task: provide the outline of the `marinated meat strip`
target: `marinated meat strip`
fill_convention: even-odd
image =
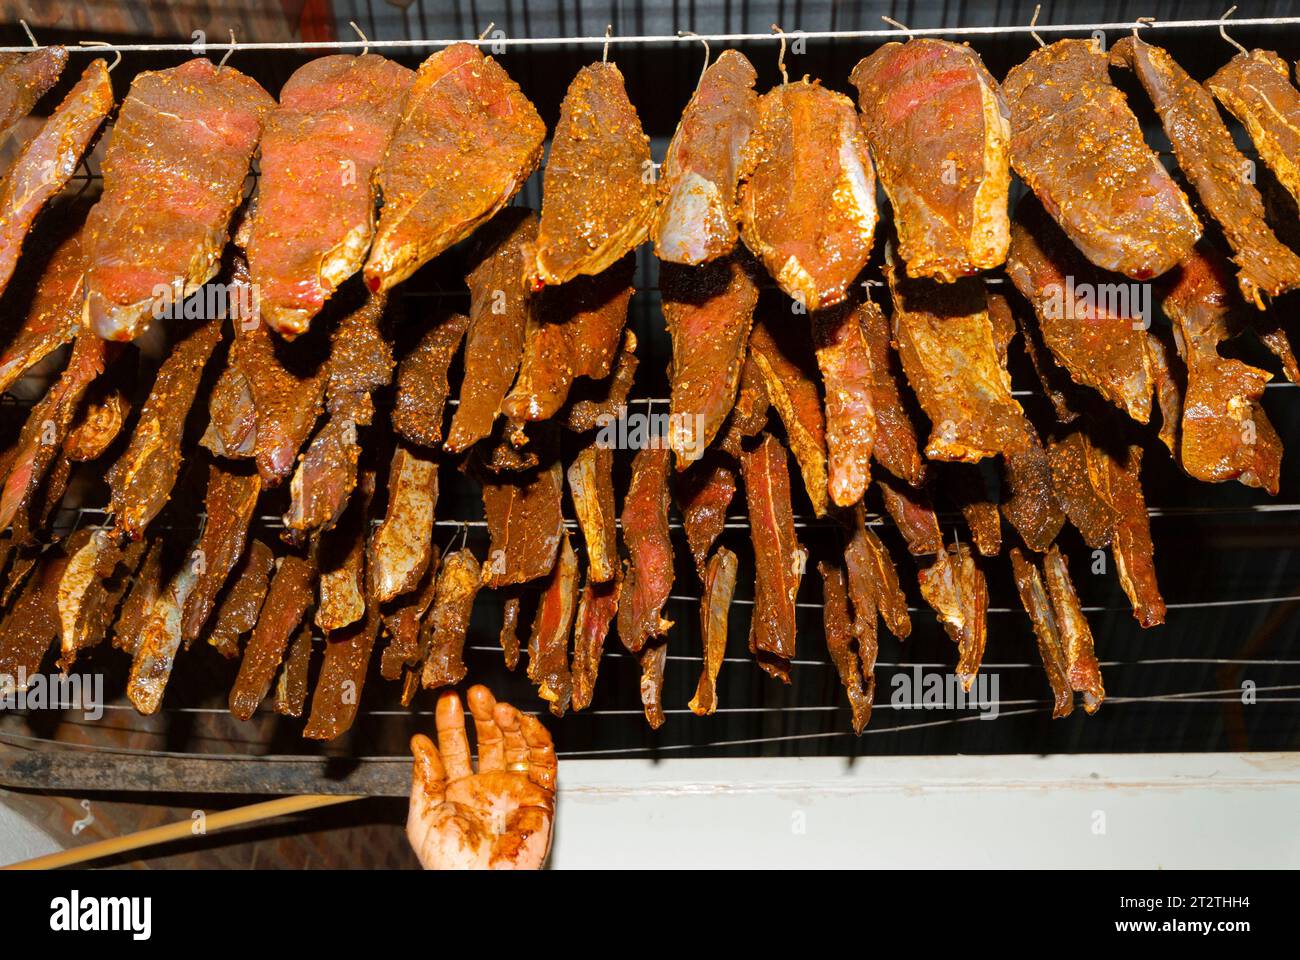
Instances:
[[[1245,305],[1230,287],[1229,275],[1222,258],[1207,248],[1201,248],[1182,265],[1178,278],[1163,298],[1162,307],[1175,326],[1181,354],[1187,366],[1187,389],[1183,404],[1179,453],[1180,463],[1190,476],[1206,482],[1220,482],[1233,479],[1278,494],[1282,445],[1260,402],[1271,375],[1266,371],[1220,355],[1218,345],[1228,338],[1234,315],[1245,311]]]
[[[871,403],[876,425],[872,455],[877,462],[895,476],[915,486],[923,480],[925,472],[914,427],[902,400],[900,384],[902,375],[895,352],[891,347],[890,323],[878,306],[867,297],[859,304],[858,317],[865,341],[870,368]]]
[[[90,648],[103,640],[145,552],[144,543],[129,544],[123,551],[109,530],[100,529],[92,532],[74,554],[72,538],[64,548],[70,557],[58,588],[61,652],[58,665],[63,672],[70,669],[81,651]]]
[[[612,373],[602,381],[579,380],[570,391],[567,406],[556,418],[570,431],[579,432],[590,430],[616,419],[625,407],[628,395],[634,382],[638,361],[636,354],[637,339],[631,330],[625,330],[621,347],[613,365]]]
[[[1012,548],[1011,553],[1014,577],[1021,602],[1031,619],[1040,655],[1053,696],[1052,719],[1069,716],[1073,709],[1073,696],[1066,656],[1057,619],[1037,567],[1032,560],[1026,559],[1018,548]]]
[[[62,45],[38,48],[29,53],[4,55],[0,60],[0,137],[6,136],[15,124],[27,116],[39,101],[57,82],[67,62],[68,52]]]
[[[1178,440],[1178,425],[1182,416],[1182,399],[1180,385],[1175,377],[1171,363],[1171,355],[1176,349],[1168,329],[1148,332],[1146,347],[1152,372],[1156,402],[1161,415],[1158,437],[1167,449],[1177,458]]]
[[[463,548],[446,556],[437,577],[435,598],[426,623],[421,629],[429,631],[428,651],[423,662],[422,687],[429,689],[455,685],[465,678],[467,671],[463,661],[463,650],[474,600],[480,586],[480,567],[471,550]]]
[[[400,446],[394,453],[389,470],[387,510],[383,521],[376,529],[370,543],[367,567],[371,590],[380,603],[415,589],[432,558],[434,514],[438,493],[437,461]]]
[[[1083,429],[1075,429],[1051,441],[1049,448],[1049,460],[1055,489],[1069,520],[1079,531],[1087,545],[1094,550],[1111,545],[1117,514],[1109,502],[1093,484],[1092,473],[1103,479],[1107,472],[1104,465],[1094,470],[1090,467],[1090,460],[1107,460],[1107,453],[1096,449]]]
[[[141,629],[135,647],[126,694],[141,715],[152,715],[160,709],[162,698],[174,664],[176,654],[181,644],[181,621],[183,608],[197,578],[195,565],[187,560],[171,577],[152,605]]]
[[[138,540],[148,525],[168,501],[182,464],[182,440],[187,419],[206,366],[221,339],[221,320],[213,318],[193,327],[172,348],[160,367],[126,449],[109,471],[107,477],[111,492],[111,507],[118,533]]]
[[[889,42],[858,63],[849,77],[858,90],[863,126],[883,186],[890,199],[899,238],[899,252],[910,276],[951,280],[1002,264],[1009,240],[1007,201],[1010,182],[1010,111],[999,87],[971,46],[927,38],[917,38],[904,44]]]
[[[1050,462],[1046,451],[1034,432],[1029,443],[1019,450],[1010,452],[1003,458],[1002,471],[1004,493],[1001,504],[1002,513],[1019,534],[1029,548],[1038,552],[1044,552],[1055,539],[1066,519],[1064,510],[1057,497],[1053,481]]]
[[[348,731],[355,719],[380,623],[378,604],[368,604],[366,619],[326,639],[324,658],[311,703],[311,712],[303,733],[304,739],[331,740]]]
[[[773,88],[759,99],[757,124],[745,147],[741,162],[741,236],[784,292],[811,311],[839,304],[869,258],[877,216],[874,173],[865,138],[851,100],[806,79]]]
[[[63,450],[68,459],[75,462],[91,462],[103,455],[119,436],[130,412],[130,401],[118,385],[110,385],[101,380],[94,384],[64,441]]]
[[[578,597],[578,560],[566,532],[562,537],[557,561],[541,596],[532,626],[528,647],[527,677],[538,685],[538,695],[549,704],[551,714],[562,717],[571,702],[573,683],[569,665],[568,644],[573,628]]]
[[[526,252],[536,240],[539,220],[531,209],[511,207],[498,214],[474,252],[473,266],[465,279],[470,291],[470,321],[466,337],[463,376],[458,404],[444,446],[449,451],[457,454],[490,434],[505,397],[513,383],[523,355],[526,329],[535,303],[521,283],[520,276]]]
[[[777,439],[765,432],[756,446],[742,453],[742,466],[756,573],[751,644],[756,651],[786,661],[794,659],[796,638],[795,619],[796,597],[808,554],[800,545],[795,534],[785,450]]]
[[[0,394],[8,390],[25,373],[60,346],[72,340],[80,328],[84,274],[86,262],[82,234],[78,231],[65,239],[51,255],[33,292],[22,328],[0,357]]]
[[[920,571],[919,580],[923,597],[935,611],[949,636],[958,647],[959,657],[956,674],[965,691],[969,691],[974,683],[983,656],[987,635],[987,618],[988,598],[986,581],[975,561],[968,545],[959,543],[938,554],[931,564]]]
[[[257,205],[249,225],[248,258],[263,320],[284,337],[302,334],[335,290],[363,266],[375,228],[375,173],[397,125],[405,94],[415,80],[414,72],[379,55],[330,55],[312,60],[294,72],[282,87],[279,106],[269,114],[262,140]]]
[[[925,486],[910,486],[891,476],[882,475],[877,477],[877,484],[887,511],[907,543],[909,552],[915,556],[936,554],[943,550],[942,536],[928,490]]]
[[[362,494],[350,504],[337,526],[320,534],[318,552],[319,576],[319,595],[314,618],[317,626],[328,635],[361,620],[366,611],[366,537],[369,527],[370,508],[375,482],[374,471],[368,471],[362,482]],[[432,554],[423,577],[426,581],[432,575],[427,572],[437,566],[437,549],[431,546]]]
[[[541,158],[546,129],[536,111],[501,65],[472,45],[456,43],[424,60],[403,102],[401,118],[376,176],[384,206],[365,268],[365,281],[372,291],[388,290],[445,250],[464,239],[506,205],[535,170]]]
[[[651,167],[649,140],[644,134],[637,113],[627,96],[622,74],[613,62],[600,62],[583,67],[571,83],[562,103],[543,179],[543,205],[534,258],[525,267],[525,281],[532,289],[565,283],[581,275],[599,275],[641,244],[648,234],[657,207],[656,187],[647,172]]]
[[[1059,627],[1067,672],[1071,688],[1083,694],[1084,708],[1089,715],[1097,711],[1105,697],[1099,665],[1095,654],[1092,634],[1069,576],[1067,562],[1057,547],[1053,546],[1045,557],[1044,566],[1047,583]]]
[[[332,418],[349,420],[367,426],[372,422],[374,410],[372,394],[391,383],[394,365],[392,347],[386,327],[387,296],[380,294],[370,294],[354,309],[345,313],[331,333],[326,385],[326,408]]]
[[[700,603],[701,634],[703,654],[703,667],[695,694],[688,704],[690,711],[699,716],[713,715],[717,706],[717,679],[725,657],[730,606],[734,593],[738,570],[737,556],[724,546],[720,546],[702,570],[703,591]]]
[[[591,703],[605,641],[617,613],[622,589],[622,572],[620,569],[612,580],[605,582],[594,582],[589,576],[579,598],[574,627],[571,672],[573,686],[571,704],[575,712],[585,709]]]
[[[972,462],[1023,446],[1030,428],[1019,403],[1012,397],[1010,377],[999,357],[982,281],[971,277],[948,284],[903,278],[893,260],[887,260],[886,271],[894,304],[893,331],[904,372],[933,428],[924,452],[931,459]]]
[[[564,524],[561,508],[563,472],[557,459],[546,466],[521,474],[493,474],[484,470],[476,471],[482,487],[484,510],[490,536],[490,557],[484,564],[484,586],[495,588],[534,580],[549,574],[554,565]]]
[[[855,635],[851,624],[844,571],[838,566],[820,561],[818,568],[823,580],[823,615],[828,651],[850,703],[853,731],[860,735],[869,721],[874,694],[874,677],[865,671],[853,643]],[[864,688],[864,675],[868,681]]]
[[[991,494],[980,467],[975,464],[951,463],[941,465],[939,472],[942,488],[961,511],[979,553],[983,556],[996,556],[1001,550],[1000,516],[996,497]]]
[[[750,357],[763,382],[764,394],[779,413],[792,451],[798,463],[809,499],[817,516],[823,516],[829,504],[826,431],[822,399],[815,379],[816,359],[809,338],[800,335],[789,325],[781,327],[764,315],[754,325],[750,338]]]
[[[832,502],[839,506],[851,506],[862,498],[870,479],[870,460],[876,428],[872,397],[873,370],[870,355],[854,304],[843,304],[815,313],[812,319],[815,351],[825,387],[826,439],[828,458],[828,491]]]
[[[662,726],[666,719],[663,711],[662,696],[667,652],[667,640],[656,640],[648,643],[638,657],[642,672],[640,683],[640,694],[646,719],[652,730],[656,730]]]
[[[1289,66],[1276,52],[1259,49],[1238,53],[1204,84],[1218,100],[1247,130],[1260,156],[1291,195],[1300,202],[1300,92],[1291,84]]]
[[[312,634],[310,626],[304,622],[290,644],[288,653],[284,659],[276,684],[276,692],[273,708],[277,714],[292,717],[302,717],[307,695],[312,643]]]
[[[747,350],[735,403],[725,423],[718,445],[725,452],[734,458],[740,457],[742,439],[759,435],[768,425],[771,400],[768,394],[764,375],[751,350]]]
[[[0,620],[0,690],[7,693],[27,690],[59,632],[58,589],[69,558],[63,550],[55,549],[44,552],[8,607],[7,615]]]
[[[1058,424],[1069,425],[1079,416],[1080,389],[1074,384],[1066,370],[1056,361],[1042,340],[1041,332],[1036,323],[1028,322],[1024,308],[1012,311],[1010,303],[1005,297],[989,296],[990,317],[996,317],[1004,311],[1009,315],[1021,337],[1023,345],[1043,394],[1051,404],[1055,419]]]
[[[119,112],[102,162],[103,192],[86,223],[87,258],[85,324],[98,335],[111,340],[133,340],[147,325],[158,302],[175,304],[217,274],[231,218],[242,198],[244,181],[266,117],[275,101],[253,80],[228,66],[218,70],[208,59],[200,57],[173,68],[137,73]]]
[[[1093,269],[1064,235],[1050,221],[1040,204],[1027,198],[1017,207],[1006,273],[1033,308],[1042,340],[1076,383],[1093,388],[1139,423],[1146,423],[1150,418],[1152,383],[1145,333],[1150,317],[1142,315],[1141,302],[1144,298],[1138,286],[1114,282],[1116,278]],[[1114,291],[1115,296],[1102,296],[1104,291]]]
[[[255,455],[257,414],[249,381],[235,361],[235,351],[233,347],[208,399],[209,424],[199,443],[215,455],[230,458],[251,458]]]
[[[398,599],[395,608],[381,611],[383,629],[390,636],[381,656],[380,673],[383,678],[389,680],[403,679],[404,670],[419,669],[424,653],[421,637],[421,631],[436,594],[439,578],[438,573],[437,550],[435,546],[435,557],[430,563],[418,588]]]
[[[393,428],[398,435],[410,443],[435,449],[441,443],[445,403],[449,392],[448,369],[470,324],[470,318],[459,314],[442,316],[424,335],[419,342],[400,362],[397,374],[397,392],[392,415]]]
[[[503,621],[499,636],[499,641],[502,648],[506,669],[513,671],[517,667],[520,651],[520,643],[518,635],[518,628],[521,599],[516,593],[507,597],[503,606]]]
[[[229,694],[229,711],[240,720],[249,720],[269,691],[290,640],[302,621],[314,597],[313,584],[316,574],[313,563],[294,554],[281,557],[269,585],[259,617],[244,651],[238,674]]]
[[[153,608],[154,604],[165,585],[162,579],[164,540],[160,537],[148,543],[144,558],[129,587],[113,627],[112,646],[134,656],[141,634]]]
[[[494,473],[510,472],[522,473],[536,469],[543,461],[539,448],[551,449],[557,436],[555,422],[543,421],[534,425],[535,429],[530,432],[526,423],[504,419],[499,421],[488,438],[479,445],[478,463],[482,468]]]
[[[1203,205],[1221,226],[1240,270],[1237,281],[1245,299],[1263,310],[1264,296],[1275,297],[1300,285],[1300,256],[1280,242],[1267,225],[1262,198],[1248,175],[1251,165],[1239,151],[1217,110],[1212,94],[1189,76],[1165,51],[1133,36],[1120,39],[1111,50],[1110,63],[1134,70],[1154,105],[1172,145],[1180,168],[1195,187]]]
[[[1184,258],[1201,234],[1201,227],[1186,197],[1144,141],[1140,126],[1122,93],[1109,82],[1107,54],[1096,40],[1066,39],[1041,48],[1008,73],[1002,88],[1011,111],[1011,164],[1082,254],[1096,266],[1142,280],[1163,274]]]
[[[865,506],[861,502],[852,510],[852,526],[846,542],[844,557],[854,618],[854,632],[858,636],[861,650],[875,650],[877,612],[894,636],[902,640],[910,636],[911,626],[908,606],[890,555],[874,532],[865,523]]]
[[[81,78],[37,134],[23,149],[0,182],[0,290],[4,289],[12,276],[26,237],[38,213],[65,186],[114,104],[112,89],[105,60],[95,59],[86,69]]]
[[[212,619],[212,627],[208,634],[208,643],[227,659],[233,659],[239,655],[239,638],[253,630],[257,622],[274,568],[275,558],[270,548],[262,540],[253,539],[232,572],[226,591]]]
[[[297,535],[304,531],[330,528],[342,513],[357,482],[357,465],[361,452],[358,439],[356,420],[330,417],[316,434],[299,460],[290,483],[290,508],[283,518],[288,532]]]
[[[619,563],[613,483],[613,450],[609,447],[593,442],[582,448],[567,470],[568,485],[574,508],[585,541],[588,564],[588,580],[594,583],[605,583],[614,579],[619,571]]]
[[[664,317],[671,337],[673,350],[669,440],[679,472],[699,458],[716,437],[734,403],[741,376],[758,295],[752,264],[739,252],[702,267],[660,266],[660,285]]]
[[[506,416],[519,421],[546,420],[555,415],[563,405],[576,378],[605,379],[613,368],[627,316],[628,305],[633,292],[634,256],[629,255],[595,276],[578,278],[542,293],[536,311],[530,314],[525,335],[524,350],[516,382],[500,407]]]
[[[702,581],[706,578],[706,561],[714,543],[725,527],[726,514],[736,492],[736,463],[730,456],[714,451],[685,472],[677,475],[674,493],[696,569]]]
[[[197,547],[196,580],[185,602],[181,623],[182,638],[186,646],[198,637],[209,620],[219,592],[243,553],[248,531],[261,488],[260,477],[254,472],[240,471],[214,461],[209,467],[205,504],[206,520]]]
[[[639,653],[650,638],[663,636],[673,623],[662,616],[662,609],[670,594],[674,576],[673,550],[669,535],[669,476],[671,468],[671,453],[666,447],[649,446],[640,450],[633,460],[631,481],[624,500],[621,521],[623,539],[630,557],[625,574],[625,584],[618,611],[618,633],[623,644],[631,653]]]
[[[758,98],[753,89],[757,73],[742,53],[727,49],[706,70],[684,111],[666,153],[660,180],[660,206],[651,231],[656,256],[662,261],[687,265],[699,265],[730,254],[738,240],[739,205],[738,198],[739,168],[743,151],[757,121]]]

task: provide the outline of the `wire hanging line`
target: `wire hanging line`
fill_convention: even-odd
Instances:
[[[629,45],[694,43],[702,40],[712,43],[780,42],[780,36],[767,33],[720,33],[685,36],[661,35],[536,37],[531,38],[447,39],[360,40],[297,42],[207,43],[204,49],[212,51],[232,50],[236,45],[242,51],[273,50],[413,49],[438,48],[460,43],[495,46]],[[1140,20],[1052,25],[1044,24],[907,28],[909,36],[974,36],[1088,33],[1099,30],[1128,32],[1143,26],[1150,30],[1221,29],[1224,18],[1151,22],[1148,17]],[[791,31],[786,36],[812,40],[881,39],[897,37],[898,28],[859,30]],[[127,52],[194,52],[193,42],[117,44],[109,49]],[[1232,24],[1239,28],[1258,26],[1300,26],[1300,16],[1233,19]],[[0,47],[0,53],[25,53],[34,49],[31,45]],[[79,46],[68,46],[70,52],[81,50]]]

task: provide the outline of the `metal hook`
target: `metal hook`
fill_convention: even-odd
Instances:
[[[39,48],[39,44],[34,35],[27,22],[20,19],[19,22],[31,43],[33,47]]]
[[[1219,31],[1223,39],[1234,47],[1243,54],[1247,54],[1248,52],[1245,47],[1227,35],[1224,24],[1227,20],[1236,10],[1237,6],[1235,5],[1230,8],[1221,16],[1220,21]]]
[[[602,54],[602,63],[607,62],[608,58],[608,53],[612,31],[612,24],[607,24],[605,31],[605,41]]]
[[[695,32],[680,30],[676,33],[682,37],[697,37],[703,45],[705,50],[705,60],[701,72],[699,81],[697,81],[697,89],[702,82],[704,75],[708,68],[710,57],[710,50],[708,42]]]
[[[232,28],[229,32],[231,43],[230,47],[217,65],[216,72],[219,73],[233,53],[237,45],[237,41],[235,36],[235,32]]]
[[[1040,47],[1044,47],[1047,45],[1033,28],[1036,26],[1041,9],[1041,4],[1036,4],[1033,15],[1029,24],[1029,32],[1032,38],[1037,42]]]
[[[363,42],[363,48],[360,55],[364,56],[368,53],[369,45],[369,41],[367,36],[359,26],[356,21],[349,21],[350,26]]]
[[[890,25],[906,33],[909,39],[912,39],[912,33],[909,27],[890,17],[882,15],[881,20]]]
[[[460,549],[463,550],[466,548],[468,537],[468,530],[469,526],[468,522],[462,522],[461,533],[461,542]]]
[[[478,36],[478,40],[482,42],[492,30],[496,24],[492,20],[488,25]]]
[[[1148,27],[1153,25],[1157,21],[1152,17],[1137,17],[1132,31],[1134,39],[1138,39],[1138,32],[1140,27]]]
[[[771,25],[771,30],[778,34],[780,38],[780,50],[778,58],[778,67],[783,79],[783,84],[788,84],[788,76],[784,61],[786,50],[786,36],[783,30],[775,23]]]
[[[114,48],[112,44],[104,41],[92,40],[81,40],[78,45],[87,46],[95,46],[104,47],[112,49],[115,54],[115,58],[107,68],[107,72],[111,72],[122,60],[122,53],[120,49]]]

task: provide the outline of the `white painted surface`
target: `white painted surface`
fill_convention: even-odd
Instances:
[[[56,852],[62,849],[48,834],[5,805],[2,791],[0,791],[0,864],[8,864]]]
[[[1230,754],[834,758],[634,761],[630,760],[562,761],[557,829],[551,863],[554,868],[608,867],[960,867],[1165,868],[1300,867],[1300,753]]]

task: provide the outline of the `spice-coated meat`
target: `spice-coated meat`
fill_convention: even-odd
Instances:
[[[923,480],[925,471],[914,426],[903,402],[901,391],[902,374],[895,351],[891,347],[890,323],[881,310],[871,299],[864,298],[859,308],[858,317],[866,343],[870,365],[872,407],[876,426],[872,454],[877,463],[898,478],[915,485]]]
[[[481,469],[475,471],[481,484],[485,515],[490,537],[489,557],[483,565],[484,586],[495,588],[534,580],[549,574],[554,565],[564,524],[562,513],[563,472],[559,460],[522,474],[503,473],[497,474]]]
[[[928,38],[917,38],[904,44],[889,42],[858,63],[849,78],[858,90],[864,128],[882,185],[890,199],[899,240],[899,252],[910,276],[951,280],[1002,264],[1010,237],[1006,203],[1010,186],[1009,109],[999,87],[971,46]]]
[[[65,186],[114,104],[112,88],[104,60],[96,59],[89,65],[81,78],[38,133],[14,160],[0,185],[0,290],[4,289],[12,276],[26,237],[38,213]]]
[[[579,563],[566,532],[562,537],[557,560],[539,600],[529,638],[527,677],[538,685],[538,695],[549,704],[551,713],[556,716],[563,716],[570,704],[573,686],[569,663],[568,646],[574,623],[579,591]]]
[[[211,620],[212,626],[208,633],[207,642],[225,658],[233,659],[239,655],[239,639],[255,628],[274,568],[275,558],[270,548],[260,540],[255,539],[250,542],[242,558],[232,571],[226,590]]]
[[[129,587],[113,626],[112,646],[133,656],[144,626],[163,587],[162,572],[165,542],[163,538],[156,538],[147,542],[145,555]]]
[[[839,303],[869,259],[877,216],[874,174],[866,141],[851,99],[806,80],[776,86],[760,98],[758,122],[746,145],[742,160],[741,233],[746,245],[760,259],[782,290],[811,311]]]
[[[182,610],[197,577],[195,564],[187,558],[185,562],[169,579],[154,601],[145,619],[136,642],[126,693],[138,712],[145,716],[157,713],[173,668],[176,654],[181,644],[181,626]]]
[[[740,161],[746,144],[757,121],[758,98],[753,88],[757,76],[753,67],[740,51],[726,50],[704,72],[694,94],[684,110],[666,154],[660,180],[661,203],[651,232],[656,254],[662,261],[695,266],[727,255],[735,248],[738,238],[739,209],[738,186]]]
[[[732,551],[722,546],[711,556],[702,571],[703,588],[700,604],[700,631],[703,655],[703,666],[694,696],[688,703],[689,709],[698,716],[712,715],[717,707],[717,679],[725,657],[730,608],[738,573],[738,559]]]
[[[42,662],[59,633],[58,588],[69,558],[61,548],[47,551],[41,556],[7,608],[7,615],[0,619],[0,687],[6,690],[25,690],[38,673]]]
[[[828,463],[828,491],[831,502],[842,507],[851,506],[863,497],[870,479],[870,462],[876,430],[876,422],[872,399],[874,374],[871,354],[859,320],[857,306],[850,302],[812,314],[812,336],[825,390],[826,440]]]
[[[64,441],[64,454],[73,462],[87,462],[95,460],[104,454],[120,434],[131,411],[130,401],[120,384],[104,381],[97,381],[89,392]]]
[[[621,641],[630,652],[639,653],[650,638],[663,636],[673,623],[662,616],[662,609],[670,594],[674,576],[673,550],[669,535],[669,477],[671,469],[671,452],[664,446],[649,446],[639,451],[633,460],[631,481],[624,500],[621,518],[622,535],[630,557],[618,614],[618,630]]]
[[[312,646],[312,632],[309,624],[304,622],[290,643],[288,652],[284,658],[276,683],[273,707],[276,713],[283,716],[301,717],[306,703]]]
[[[823,583],[823,617],[828,652],[849,700],[852,726],[855,734],[861,734],[870,718],[874,693],[874,677],[866,673],[867,683],[864,687],[864,668],[853,642],[856,638],[852,627],[844,572],[838,565],[819,562],[818,567]]]
[[[679,472],[699,458],[714,439],[733,406],[741,376],[758,293],[752,264],[739,252],[699,268],[664,264],[660,265],[660,285],[664,317],[672,340],[671,399],[668,441],[675,454]]]
[[[543,179],[543,205],[534,258],[525,267],[525,282],[532,288],[566,283],[581,275],[599,275],[639,245],[646,238],[656,211],[657,195],[648,140],[626,92],[622,74],[612,61],[584,66],[571,83],[563,101]]]
[[[226,364],[213,386],[208,398],[209,425],[199,443],[215,455],[231,458],[251,458],[255,455],[257,413],[249,381],[236,362],[233,346],[228,354]]]
[[[875,650],[876,618],[878,613],[894,637],[904,639],[910,635],[911,625],[906,598],[902,591],[891,557],[881,541],[866,523],[865,504],[859,503],[853,508],[851,529],[845,546],[844,557],[854,618],[854,631],[859,637],[860,648],[865,650],[868,643]]]
[[[663,710],[662,698],[667,652],[667,641],[662,639],[649,641],[638,657],[641,666],[640,695],[646,719],[652,730],[658,729],[666,720]]]
[[[613,449],[593,441],[581,449],[567,470],[568,487],[576,516],[584,538],[588,563],[588,580],[594,583],[605,583],[615,578],[619,571],[619,559],[617,546],[617,522],[613,485]]]
[[[796,538],[790,495],[790,486],[785,449],[774,436],[764,433],[757,445],[744,451],[741,459],[756,573],[751,644],[757,652],[788,661],[794,659],[796,639],[796,597],[808,555]]]
[[[275,102],[257,83],[228,65],[219,70],[207,59],[199,57],[174,68],[137,74],[118,114],[102,163],[103,193],[88,217],[85,238],[88,260],[84,316],[87,327],[105,339],[133,340],[149,322],[157,306],[174,305],[217,274],[232,215],[242,199],[244,182],[266,115]]]
[[[988,592],[984,575],[977,565],[968,544],[959,543],[938,554],[931,564],[920,571],[919,578],[922,596],[936,612],[949,636],[958,647],[959,658],[955,673],[964,690],[969,691],[974,683],[983,656],[987,635]]]
[[[463,548],[445,556],[437,578],[434,601],[421,632],[428,631],[428,648],[422,668],[422,688],[429,689],[455,685],[465,678],[467,671],[463,659],[463,650],[474,601],[480,586],[480,566],[470,549]]]
[[[470,234],[507,204],[538,166],[547,130],[534,108],[500,64],[471,44],[457,43],[428,57],[421,65],[403,103],[401,118],[376,176],[383,206],[365,269],[365,281],[372,291],[386,290],[410,276],[418,268]]]
[[[62,241],[49,258],[31,296],[22,328],[0,356],[0,393],[6,391],[28,370],[60,346],[72,340],[80,328],[84,271],[86,264],[81,232],[75,232]]]
[[[742,440],[757,435],[767,428],[771,403],[763,373],[751,349],[747,349],[743,365],[736,400],[720,434],[718,446],[729,455],[736,459],[740,456]]]
[[[890,475],[879,475],[876,481],[887,511],[907,543],[909,552],[915,556],[936,554],[943,550],[942,536],[929,492],[924,485],[911,486]]]
[[[437,547],[418,589],[400,597],[381,612],[383,630],[390,638],[381,655],[380,675],[387,680],[402,680],[404,671],[419,668],[424,655],[421,633],[436,594],[438,583]],[[364,612],[364,597],[362,597],[362,612]]]
[[[499,634],[499,642],[502,649],[505,665],[508,670],[514,671],[518,663],[521,645],[518,634],[521,599],[517,592],[506,596],[503,606],[503,622]]]
[[[1276,52],[1255,49],[1248,52],[1240,52],[1206,81],[1205,85],[1218,100],[1247,130],[1260,156],[1292,197],[1300,201],[1300,93],[1291,82],[1289,65]]]
[[[436,460],[400,446],[393,454],[387,481],[388,495],[385,517],[375,531],[369,546],[367,569],[371,590],[380,603],[415,589],[432,558],[434,515],[438,492],[438,465]]]
[[[639,361],[636,355],[637,338],[629,328],[624,330],[622,343],[609,376],[601,380],[579,380],[570,391],[567,407],[555,418],[571,431],[584,432],[612,422],[625,411],[627,398],[633,385]]]
[[[1034,433],[1032,440],[1021,449],[1006,454],[1002,463],[1003,493],[1001,505],[1002,513],[1019,534],[1029,548],[1039,552],[1045,551],[1055,539],[1065,521],[1065,513],[1056,495],[1048,454]]]
[[[255,473],[214,461],[209,466],[205,505],[206,520],[197,546],[196,567],[196,581],[186,600],[182,617],[182,638],[186,645],[198,637],[209,620],[219,592],[243,553],[248,531],[261,488],[260,477]]]
[[[729,455],[713,451],[698,463],[676,477],[674,493],[697,572],[704,580],[707,560],[714,543],[724,530],[727,511],[735,495],[737,464]]]
[[[1107,54],[1096,40],[1065,39],[1039,49],[1009,72],[1002,86],[1012,115],[1011,163],[1083,255],[1096,266],[1141,280],[1160,275],[1179,263],[1199,237],[1202,229],[1187,199],[1143,139],[1141,128],[1121,91],[1109,82]]]
[[[937,472],[941,490],[958,506],[966,522],[977,550],[983,556],[996,556],[1001,550],[1000,515],[996,496],[991,492],[979,464],[946,463],[938,465]]]
[[[1105,697],[1099,664],[1095,655],[1092,634],[1073,585],[1069,577],[1067,562],[1057,546],[1053,546],[1044,559],[1044,571],[1060,634],[1061,648],[1064,653],[1067,675],[1072,689],[1083,694],[1084,709],[1089,714],[1096,713]]]
[[[357,481],[357,465],[360,455],[356,421],[349,419],[338,419],[331,416],[323,424],[299,459],[290,483],[290,508],[283,518],[288,531],[297,533],[306,530],[327,529],[333,525],[344,510]]]
[[[585,709],[591,703],[605,641],[617,613],[622,589],[622,571],[618,570],[613,579],[602,583],[591,580],[590,575],[580,594],[574,625],[571,671],[573,685],[571,703],[573,711]]]
[[[229,711],[240,720],[249,720],[269,691],[290,640],[302,621],[314,597],[313,586],[317,572],[312,561],[293,555],[288,555],[281,558],[271,581],[255,627],[245,649],[238,674],[229,694]]]
[[[1115,511],[1092,483],[1089,465],[1090,459],[1105,457],[1105,453],[1096,450],[1083,429],[1075,429],[1052,440],[1049,446],[1049,460],[1055,489],[1069,520],[1079,531],[1087,545],[1094,550],[1110,545],[1117,520]]]
[[[7,135],[15,124],[27,116],[39,101],[57,82],[67,62],[68,50],[61,46],[50,46],[37,49],[29,53],[0,54],[0,137]]]
[[[1038,568],[1031,559],[1026,559],[1018,548],[1012,548],[1011,553],[1013,573],[1020,599],[1031,620],[1044,670],[1053,694],[1052,719],[1068,716],[1073,710],[1073,693],[1059,626]]]
[[[1133,37],[1122,38],[1111,50],[1110,63],[1134,70],[1157,110],[1182,172],[1195,187],[1201,202],[1222,228],[1240,270],[1237,281],[1245,299],[1263,310],[1264,296],[1273,297],[1300,286],[1300,256],[1282,243],[1267,226],[1263,200],[1252,181],[1251,163],[1238,151],[1209,91],[1186,73],[1166,51]]]
[[[375,229],[375,173],[396,127],[404,97],[415,78],[414,72],[381,56],[366,54],[361,56],[335,55],[314,59],[295,71],[282,87],[279,105],[268,115],[260,145],[260,174],[256,207],[250,222],[247,254],[262,319],[284,337],[302,334],[340,284],[362,267]]]
[[[314,618],[316,625],[327,634],[340,630],[362,619],[366,609],[366,536],[369,529],[370,508],[375,482],[373,471],[368,471],[363,483],[363,493],[348,506],[337,526],[320,534],[317,557],[319,572],[318,598]],[[431,558],[423,578],[429,578],[428,570],[436,567],[436,547]]]
[[[355,720],[380,624],[379,604],[369,604],[365,619],[327,638],[324,657],[311,702],[311,712],[303,733],[304,739],[331,740],[347,731]]]
[[[1158,436],[1167,449],[1177,458],[1178,425],[1182,417],[1182,403],[1181,386],[1174,373],[1171,358],[1176,351],[1173,337],[1169,328],[1160,328],[1148,332],[1146,347],[1152,373],[1155,399],[1161,416]]]
[[[437,323],[429,328],[417,345],[400,361],[396,379],[397,391],[392,417],[394,431],[408,442],[435,449],[441,442],[445,403],[449,392],[448,369],[470,324],[470,318],[460,314],[439,316]]]
[[[73,554],[71,538],[64,549],[71,555],[59,585],[60,649],[59,668],[66,671],[71,668],[80,652],[97,644],[103,640],[145,552],[145,543],[139,542],[121,548],[109,530],[101,529],[92,532],[81,547]]]

